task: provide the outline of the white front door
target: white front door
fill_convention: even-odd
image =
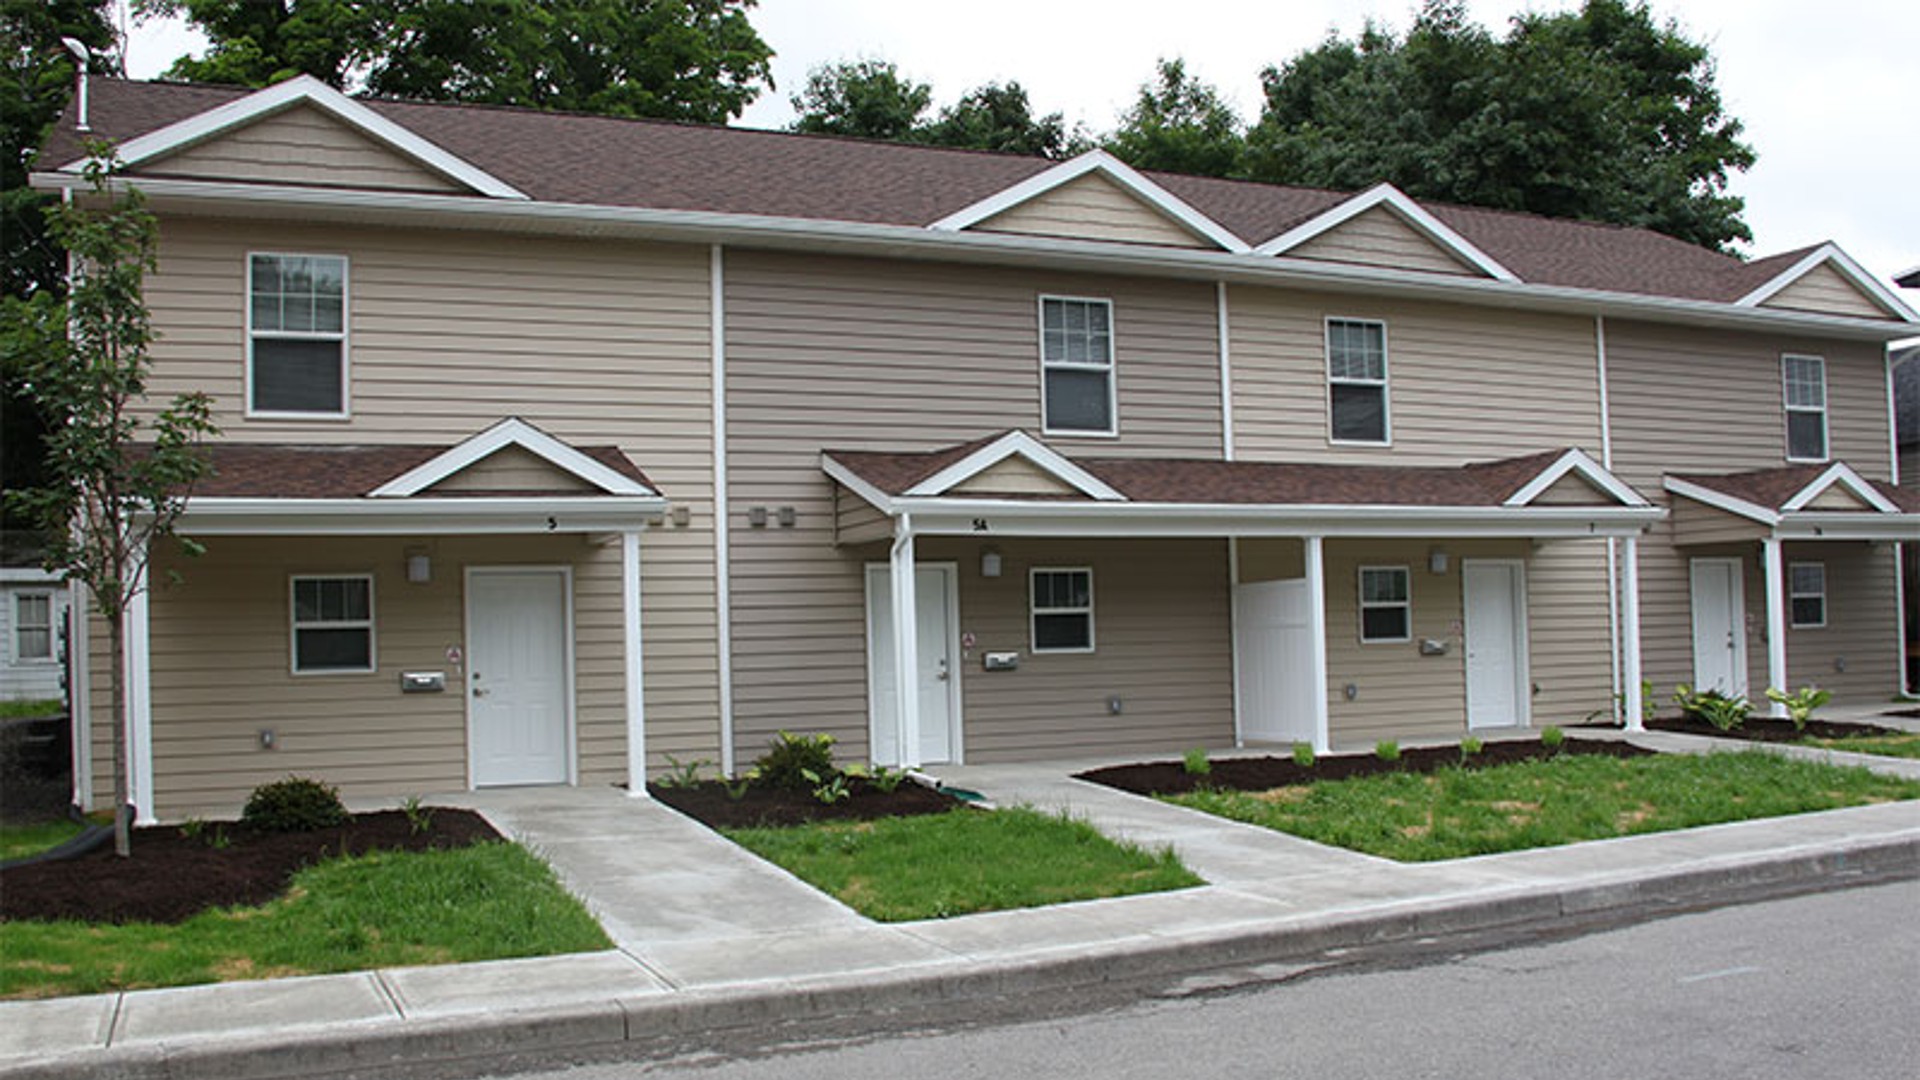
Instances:
[[[1242,740],[1289,743],[1313,742],[1316,717],[1312,697],[1318,682],[1313,671],[1311,595],[1306,579],[1295,579],[1237,585],[1235,639],[1238,701]]]
[[[472,785],[477,786],[563,784],[570,779],[568,655],[569,650],[568,575],[563,569],[469,569],[467,576],[467,685]]]
[[[1525,726],[1530,714],[1524,567],[1518,560],[1462,560],[1463,619],[1468,727],[1473,728]]]
[[[915,567],[917,620],[920,762],[927,764],[958,762],[960,749],[956,718],[958,711],[958,684],[956,567],[943,564],[922,564]],[[899,750],[898,680],[895,673],[891,576],[886,565],[867,566],[868,657],[872,759],[878,764],[895,765],[902,760]]]
[[[1690,565],[1694,675],[1694,687],[1697,692],[1716,690],[1728,698],[1746,695],[1746,650],[1743,567],[1738,558],[1694,558]]]

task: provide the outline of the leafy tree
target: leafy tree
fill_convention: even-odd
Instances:
[[[144,586],[146,564],[156,540],[170,535],[184,504],[184,492],[208,468],[195,443],[215,431],[206,394],[183,394],[144,423],[137,414],[145,402],[152,330],[142,291],[145,274],[155,267],[157,224],[134,189],[109,190],[114,167],[103,145],[86,168],[94,198],[56,207],[47,216],[52,238],[72,254],[74,273],[65,297],[46,290],[0,302],[0,356],[53,423],[46,437],[48,483],[44,487],[8,492],[8,500],[43,528],[48,538],[44,564],[87,586],[95,610],[110,626],[116,852],[130,854],[131,805],[126,754],[126,646],[122,615]]]
[[[181,15],[209,36],[211,47],[203,58],[181,57],[168,71],[175,78],[259,87],[302,72],[342,89],[362,87],[377,95],[716,123],[738,116],[770,81],[770,50],[747,19],[755,0],[134,0],[140,16]]]
[[[1182,59],[1159,60],[1155,79],[1142,86],[1135,104],[1122,115],[1120,127],[1104,140],[1105,148],[1135,168],[1216,176],[1238,175],[1245,147],[1239,119],[1214,87],[1186,73]]]
[[[1738,121],[1723,112],[1708,48],[1685,38],[1673,23],[1656,24],[1646,5],[1628,0],[1587,0],[1577,12],[1519,15],[1503,39],[1468,21],[1461,0],[1427,0],[1404,39],[1370,23],[1354,42],[1334,38],[1261,75],[1267,101],[1250,135],[1246,174],[1270,181],[1351,189],[1386,180],[1418,197],[1651,228],[1695,243],[1720,247],[1751,236],[1740,216],[1743,200],[1725,193],[1729,171],[1748,168],[1755,159]]]
[[[798,132],[860,137],[894,141],[919,141],[923,118],[932,101],[931,87],[902,76],[894,63],[874,58],[820,65],[809,72],[805,88],[789,99],[798,115],[791,129]]]
[[[922,128],[921,138],[930,144],[1059,158],[1071,153],[1077,140],[1070,137],[1061,112],[1035,118],[1025,89],[1015,80],[1004,84],[988,83],[965,94],[954,105],[942,110],[938,120]]]

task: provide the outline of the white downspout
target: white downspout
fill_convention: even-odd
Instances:
[[[73,37],[62,37],[62,43],[76,60],[76,131],[84,133],[91,130],[89,120],[89,73],[91,53],[85,44]]]
[[[730,532],[730,507],[728,483],[724,269],[723,246],[715,243],[710,250],[710,315],[712,407],[711,412],[712,433],[717,675],[718,708],[721,746],[721,772],[731,778],[735,771],[733,675],[731,661]]]
[[[1789,692],[1787,666],[1787,622],[1785,610],[1786,586],[1782,543],[1776,536],[1768,536],[1762,540],[1766,599],[1768,659],[1768,685]],[[1786,719],[1786,706],[1779,702],[1770,702],[1769,716]]]
[[[641,536],[637,530],[621,533],[622,582],[622,605],[628,756],[628,796],[632,798],[649,798],[646,784],[647,772],[643,645]]]
[[[1620,701],[1624,712],[1627,701],[1623,688],[1619,566],[1619,546],[1616,538],[1608,537],[1606,543],[1608,615],[1610,648],[1609,653],[1612,701]],[[1611,436],[1605,322],[1604,315],[1595,314],[1595,329],[1602,465],[1610,474],[1614,467]],[[1638,678],[1634,689],[1638,691]]]

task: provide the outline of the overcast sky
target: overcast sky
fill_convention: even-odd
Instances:
[[[775,90],[747,109],[742,125],[779,128],[793,118],[788,100],[818,63],[865,57],[891,59],[909,76],[932,85],[939,105],[984,82],[1019,80],[1040,112],[1058,111],[1096,131],[1111,128],[1160,57],[1183,57],[1190,72],[1216,85],[1251,120],[1259,109],[1258,72],[1335,33],[1351,38],[1369,16],[1401,30],[1410,22],[1415,0],[915,0],[761,0],[751,20],[774,51]],[[1903,0],[1651,0],[1658,17],[1677,19],[1688,38],[1707,42],[1718,63],[1718,84],[1728,113],[1742,120],[1760,162],[1733,180],[1733,191],[1748,200],[1745,218],[1755,235],[1752,254],[1768,254],[1831,238],[1882,278],[1920,264],[1920,125],[1912,100],[1920,81],[1920,1]],[[182,26],[130,25],[129,75],[148,79],[201,42]],[[1577,0],[1468,0],[1473,17],[1500,33],[1517,10],[1555,11],[1577,6]]]

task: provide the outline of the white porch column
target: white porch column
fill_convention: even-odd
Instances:
[[[153,794],[149,577],[144,559],[135,571],[133,595],[123,614],[127,654],[125,668],[126,686],[124,690],[127,715],[127,761],[130,803],[136,808],[135,823],[141,825],[157,824]]]
[[[1626,731],[1644,731],[1644,704],[1642,690],[1640,595],[1638,560],[1638,537],[1630,536],[1625,538],[1620,550],[1620,640],[1621,644],[1620,673]]]
[[[1327,695],[1326,590],[1324,562],[1323,538],[1319,536],[1304,537],[1304,568],[1309,591],[1309,631],[1311,642],[1312,665],[1313,739],[1315,751],[1323,754],[1330,751],[1329,715]]]
[[[1779,538],[1769,536],[1762,540],[1766,599],[1768,662],[1768,685],[1788,692],[1787,653],[1786,583],[1782,547]],[[1769,715],[1776,718],[1787,718],[1785,704],[1770,702]]]
[[[897,519],[896,536],[890,552],[890,575],[895,657],[897,732],[899,766],[920,767],[920,721],[918,705],[917,638],[917,598],[915,545],[910,516],[904,513]]]
[[[1239,545],[1237,537],[1228,537],[1230,641],[1230,666],[1232,682],[1232,715],[1234,747],[1245,746],[1241,698],[1243,674],[1240,663],[1238,635],[1240,628],[1239,603]]]
[[[73,804],[87,811],[93,807],[90,625],[91,595],[79,581],[69,581],[69,592],[67,654],[68,692],[72,754]]]
[[[644,677],[642,615],[642,584],[639,530],[621,533],[623,654],[627,734],[628,796],[632,798],[647,798],[647,760],[645,740]]]

